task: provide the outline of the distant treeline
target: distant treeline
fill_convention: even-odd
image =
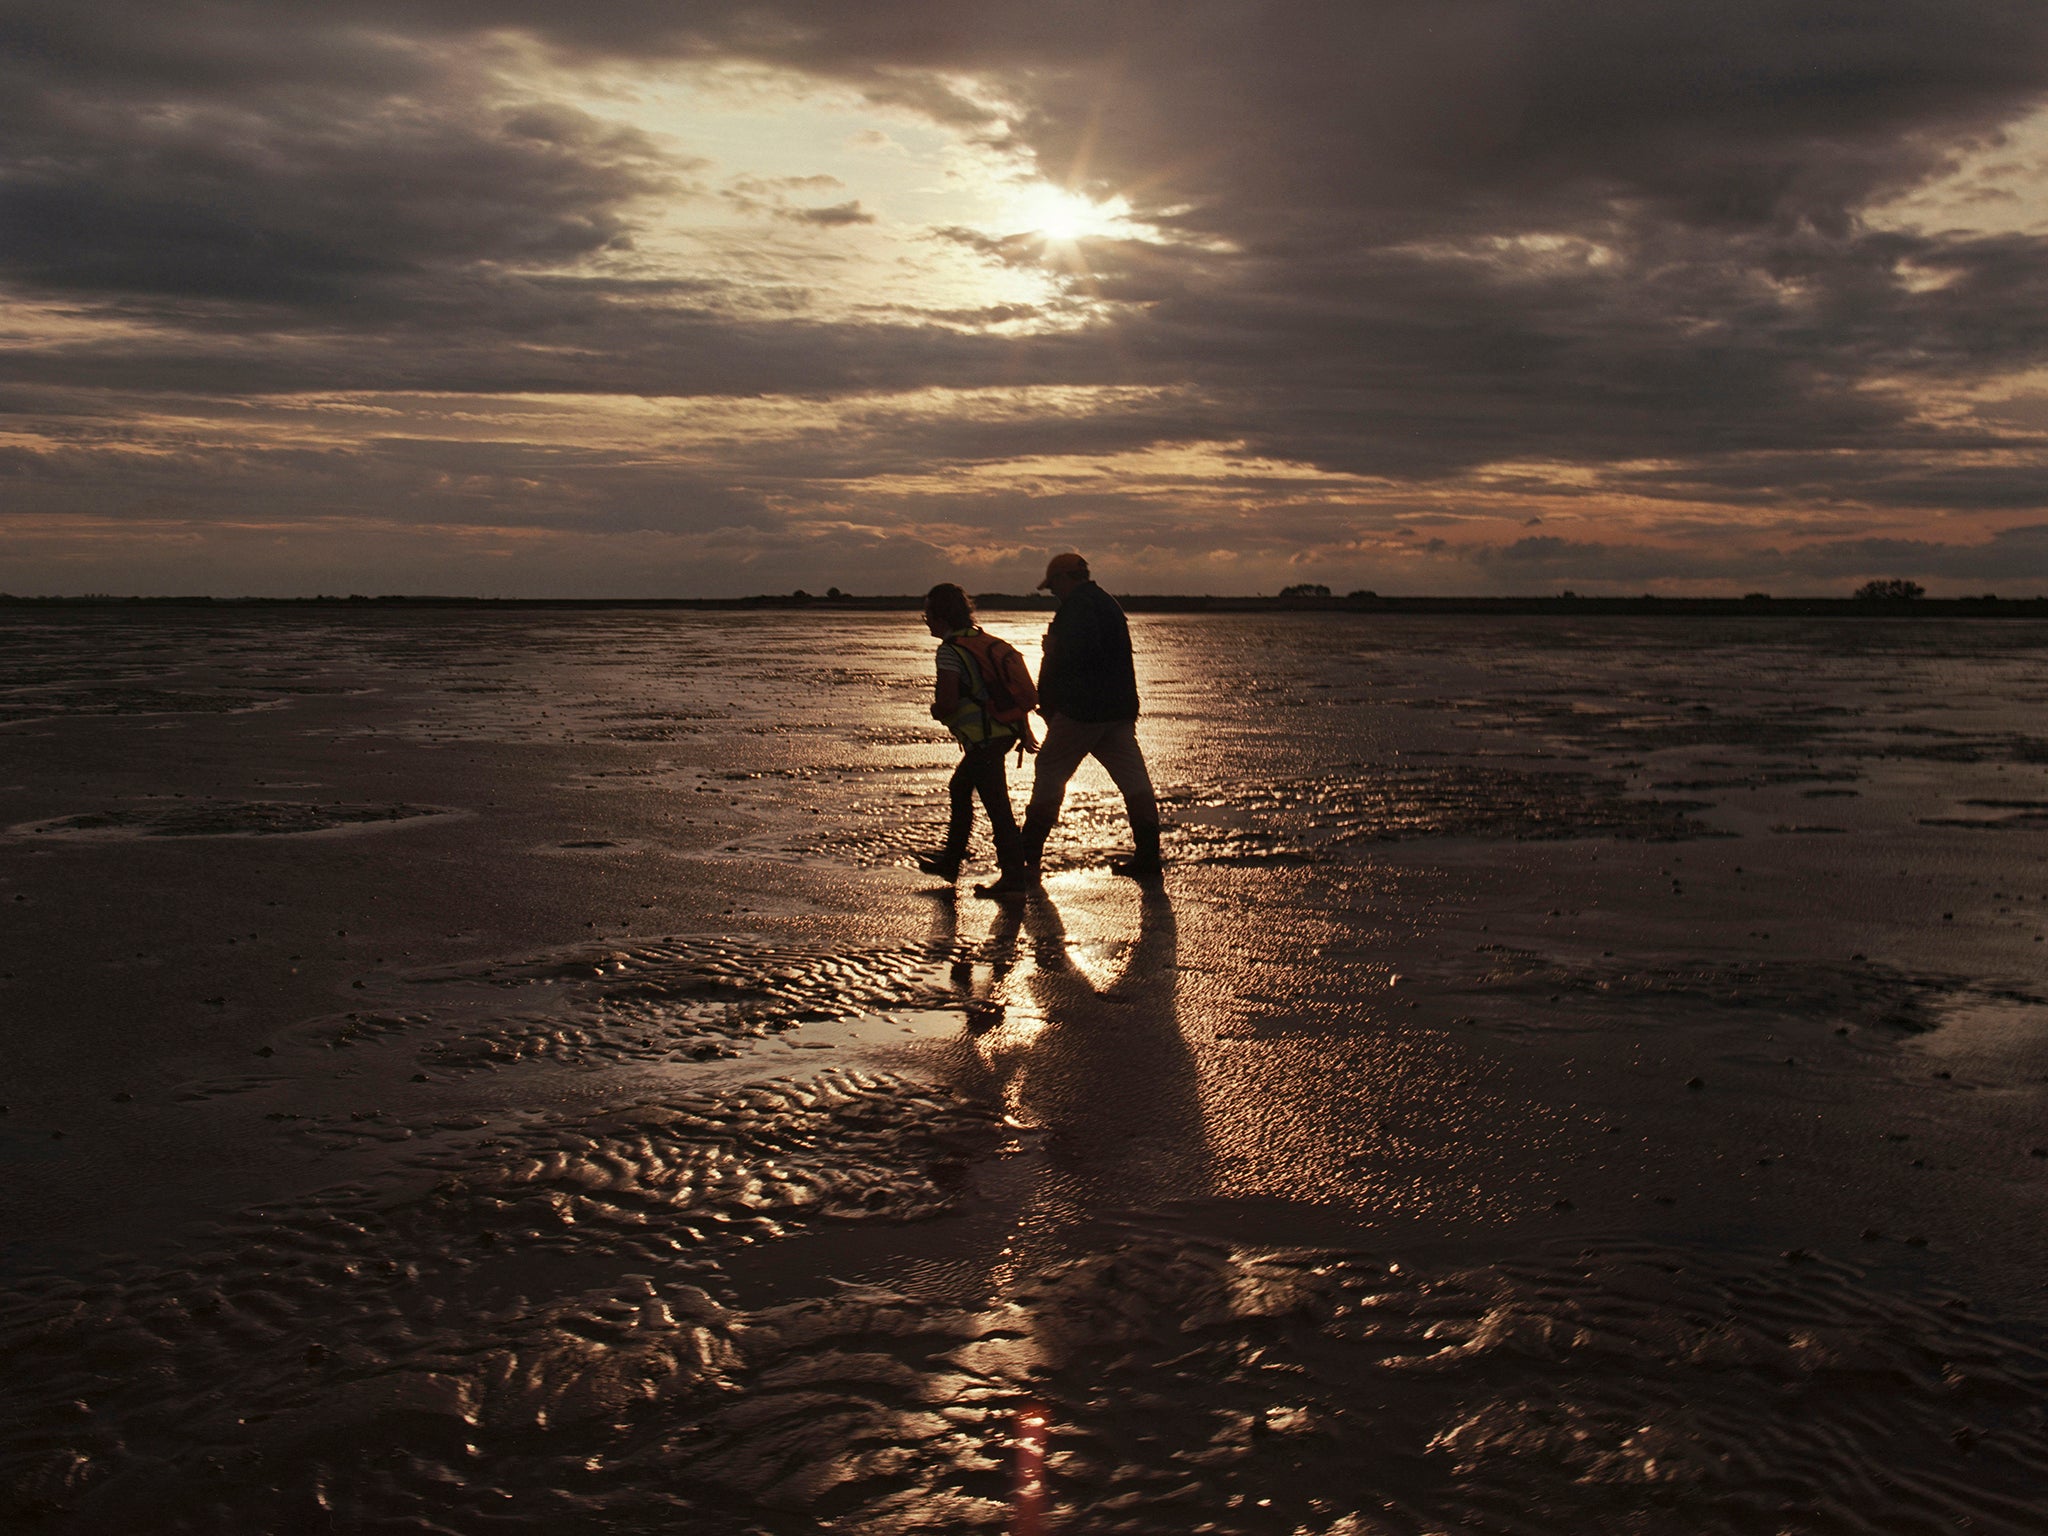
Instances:
[[[1608,597],[1580,595],[1481,597],[1385,596],[1364,590],[1344,595],[1231,596],[1116,594],[1126,610],[1139,613],[1388,613],[1470,615],[1794,616],[1977,617],[2048,618],[2048,596],[2005,598],[1992,595],[1946,598],[1920,596],[1786,597],[1752,594],[1741,597]],[[107,594],[24,596],[0,593],[0,606],[46,608],[355,609],[613,610],[642,609],[725,611],[816,609],[831,611],[919,612],[922,594],[857,596],[834,591],[823,596],[803,592],[730,598],[636,598],[602,599],[496,598],[419,595],[212,598],[203,596],[125,597]],[[1045,594],[976,594],[975,605],[983,611],[1051,611],[1055,602]]]

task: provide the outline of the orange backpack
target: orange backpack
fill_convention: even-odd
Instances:
[[[982,704],[992,720],[1014,726],[1024,721],[1038,703],[1037,691],[1022,655],[1005,641],[977,628],[946,640],[967,658],[968,694]]]

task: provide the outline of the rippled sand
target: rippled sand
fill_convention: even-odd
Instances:
[[[1077,779],[1040,899],[999,906],[937,888],[907,863],[939,831],[950,752],[924,725],[929,643],[908,616],[14,610],[0,625],[0,1203],[0,1529],[34,1532],[927,1532],[1566,1533],[2039,1532],[2048,1518],[2048,873],[2048,627],[2022,623],[1161,617],[1135,621],[1171,874],[1150,892],[1103,872],[1126,833],[1106,779]],[[990,620],[1034,652],[1038,620]]]

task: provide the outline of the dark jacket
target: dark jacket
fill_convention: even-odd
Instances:
[[[1091,580],[1072,590],[1062,602],[1048,630],[1038,684],[1040,707],[1045,714],[1062,714],[1080,721],[1101,722],[1137,719],[1140,709],[1127,618],[1113,598]]]

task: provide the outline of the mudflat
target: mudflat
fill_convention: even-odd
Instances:
[[[1143,888],[1103,868],[1128,837],[1108,780],[1084,769],[1029,900],[982,902],[910,867],[939,834],[952,750],[926,718],[931,642],[904,614],[84,609],[0,615],[0,1370],[0,1527],[31,1532],[772,1532],[1711,1533],[2040,1529],[2048,1472],[2048,625],[2029,620],[1228,614],[1134,616],[1149,754],[1168,820],[1166,881]],[[1035,659],[1037,626],[989,620]]]

